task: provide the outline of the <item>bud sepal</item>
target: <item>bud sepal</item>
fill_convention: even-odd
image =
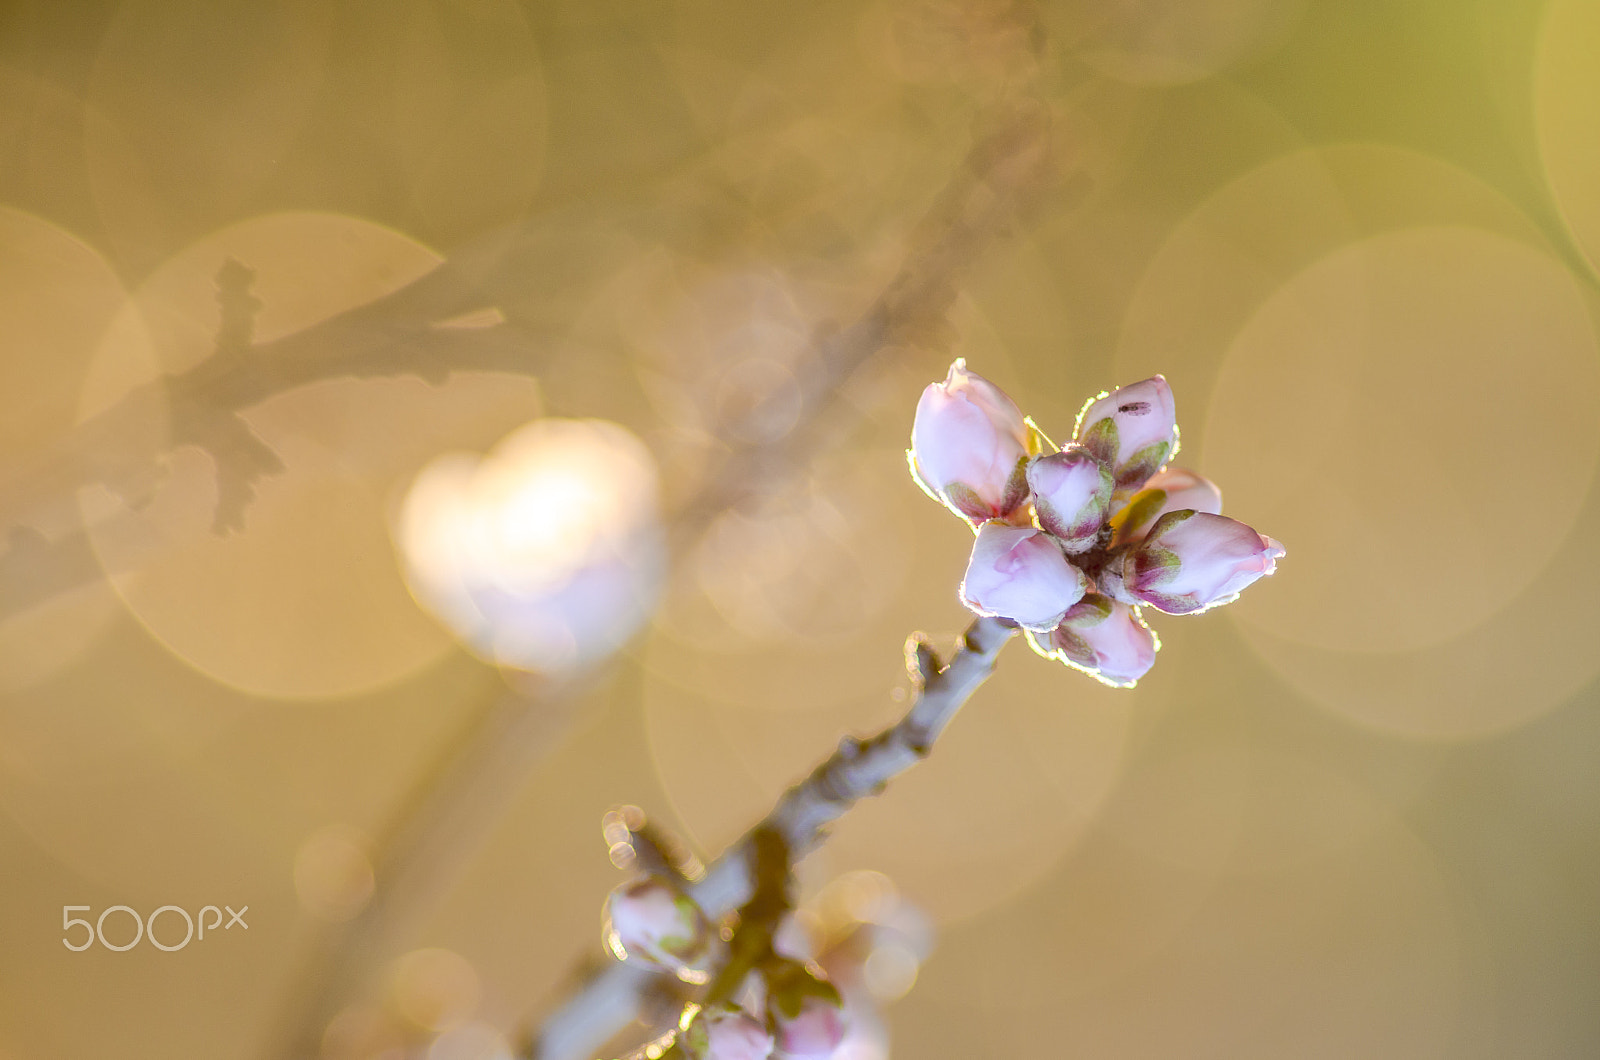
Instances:
[[[1125,591],[1134,598],[1168,614],[1190,614],[1233,601],[1245,587],[1275,571],[1276,560],[1286,555],[1282,545],[1239,521],[1209,513],[1185,510],[1164,513],[1142,541],[1128,549],[1120,565]]]
[[[1097,593],[1090,593],[1066,613],[1058,626],[1047,635],[1027,634],[1035,651],[1081,671],[1112,687],[1130,688],[1153,667],[1160,644],[1159,637],[1142,621],[1137,608]]]

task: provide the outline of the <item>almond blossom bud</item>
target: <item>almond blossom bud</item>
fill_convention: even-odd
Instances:
[[[1022,504],[1027,493],[1022,464],[1028,454],[1028,430],[1019,408],[999,387],[967,369],[963,359],[954,361],[944,382],[929,385],[919,400],[913,425],[910,458],[913,475],[925,490],[975,525],[1008,514]]]
[[[767,1008],[770,1026],[776,1030],[778,1054],[793,1060],[828,1060],[845,1037],[848,1022],[842,997],[837,988],[799,962],[785,961],[768,972]]]
[[[1139,492],[1111,520],[1115,533],[1112,543],[1113,547],[1139,540],[1161,516],[1171,511],[1192,510],[1210,514],[1221,514],[1222,500],[1220,491],[1213,483],[1194,472],[1179,468],[1167,468],[1150,478]]]
[[[961,588],[961,600],[977,614],[1010,619],[1027,628],[1043,631],[1052,630],[1065,612],[1080,600],[1089,587],[1085,574],[1070,563],[1052,538],[1042,531],[991,522],[980,527]]]
[[[1215,514],[1192,511],[1172,511],[1158,519],[1143,542],[1133,546],[1123,558],[1121,569],[1124,590],[1131,596],[1169,614],[1191,613],[1232,601],[1244,587],[1275,571],[1275,561],[1286,554],[1281,544],[1240,522]]]
[[[791,1017],[774,1012],[774,1024],[777,1029],[777,1051],[791,1060],[825,1060],[833,1055],[845,1037],[847,1023],[842,1003],[837,997],[832,1001],[816,996],[808,996],[802,1000],[799,1012]]]
[[[634,960],[678,970],[692,969],[707,956],[711,935],[710,924],[696,903],[659,878],[647,877],[622,886],[613,891],[607,900],[605,936],[608,947],[619,960]]]
[[[1080,414],[1075,432],[1075,440],[1112,468],[1117,489],[1136,489],[1158,470],[1176,452],[1178,440],[1173,395],[1163,376],[1158,375],[1141,382],[1118,388],[1088,403]]]
[[[680,1041],[684,1052],[693,1060],[767,1060],[774,1048],[774,1039],[762,1024],[738,1007],[728,1002],[716,1002],[694,1014],[684,1030]]]
[[[1113,488],[1111,471],[1085,449],[1074,444],[1057,453],[1040,457],[1028,465],[1026,475],[1027,482],[1034,496],[1034,505],[1039,525],[1059,539],[1067,552],[1073,554],[1084,552],[1094,545],[1105,519]]]
[[[1048,653],[1114,687],[1130,687],[1154,665],[1160,642],[1129,605],[1092,592],[1070,609],[1048,639]]]

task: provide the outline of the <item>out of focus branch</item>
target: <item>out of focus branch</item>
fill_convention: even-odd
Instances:
[[[799,388],[800,407],[795,430],[779,444],[729,445],[706,472],[701,490],[680,511],[674,528],[678,544],[689,544],[712,518],[761,488],[760,484],[786,478],[815,447],[830,425],[825,413],[841,387],[861,367],[886,348],[942,346],[949,329],[948,313],[964,278],[990,244],[1022,218],[1055,174],[1048,112],[1030,99],[992,112],[976,143],[910,236],[901,269],[857,320],[841,330],[819,333],[788,367]]]
[[[750,899],[756,877],[757,838],[764,833],[777,833],[795,860],[818,846],[825,836],[825,827],[926,756],[951,719],[993,671],[998,654],[1015,633],[1015,628],[990,617],[974,620],[947,664],[942,667],[920,635],[908,643],[908,666],[919,686],[909,710],[900,721],[865,741],[849,737],[804,780],[787,790],[770,813],[710,865],[705,875],[688,889],[707,915],[715,919]],[[581,983],[564,1003],[544,1019],[542,1027],[522,1054],[530,1060],[583,1060],[639,1015],[644,996],[657,976],[625,964],[611,964]]]
[[[292,334],[261,344],[252,337],[259,302],[250,290],[254,272],[237,262],[226,261],[217,275],[220,322],[214,354],[191,369],[143,384],[27,460],[0,470],[0,528],[44,526],[35,513],[70,498],[82,487],[100,483],[137,507],[152,496],[165,474],[164,462],[175,449],[193,445],[212,457],[219,483],[213,526],[218,533],[241,529],[259,480],[283,470],[278,455],[255,434],[241,414],[281,393],[326,379],[412,375],[439,384],[453,371],[494,370],[536,375],[544,366],[540,345],[525,328],[505,321],[484,327],[454,327],[450,322],[516,297],[511,284],[536,237],[532,221],[474,243],[409,285]],[[1041,105],[1028,100],[992,111],[975,145],[910,237],[902,269],[859,319],[842,330],[819,333],[790,366],[800,389],[799,427],[775,444],[725,444],[676,514],[675,545],[691,545],[710,520],[763,484],[788,475],[815,445],[827,421],[821,414],[855,371],[886,347],[927,345],[948,330],[946,315],[964,276],[990,242],[1021,216],[1052,176],[1048,116]],[[28,547],[0,553],[0,619],[100,576],[99,563],[83,561],[81,530],[56,536],[31,531],[19,539]],[[143,425],[165,419],[167,436],[153,439]]]
[[[875,355],[892,346],[915,346],[942,327],[961,278],[987,244],[1009,228],[1050,176],[1049,125],[1042,109],[1030,103],[996,115],[927,215],[912,233],[904,265],[859,321],[844,329],[817,337],[792,368],[802,388],[798,426],[783,438],[764,444],[726,444],[673,514],[670,536],[674,558],[685,555],[716,515],[787,479],[824,438],[823,422],[843,383]],[[294,1004],[281,1057],[294,1060],[315,1056],[322,1028],[358,988],[448,881],[445,866],[464,864],[499,814],[540,747],[545,728],[532,719],[561,716],[587,682],[579,679],[538,697],[511,694],[474,724],[402,810],[377,865],[376,888],[368,909],[325,942],[301,979],[304,990]],[[917,756],[910,749],[928,744],[948,718],[925,710],[906,735],[875,748],[860,768],[846,762],[834,767],[776,822],[796,853],[808,849],[821,826],[878,783],[870,774],[892,762],[901,770]],[[619,1027],[632,1017],[646,990],[625,969],[608,972],[603,983],[583,991],[579,1021]],[[747,896],[747,876],[732,862],[702,880],[718,906],[731,909]],[[960,696],[961,700],[987,675],[986,665]],[[960,681],[973,664],[962,663],[949,680]]]
[[[259,479],[282,471],[280,457],[255,434],[241,413],[285,392],[326,379],[413,375],[438,384],[454,371],[491,370],[533,374],[543,367],[539,349],[527,331],[503,321],[483,327],[451,327],[452,322],[511,295],[507,276],[534,235],[527,223],[472,244],[422,277],[385,296],[269,342],[254,342],[254,318],[261,304],[251,290],[254,272],[235,260],[225,261],[216,277],[220,315],[214,353],[189,370],[146,382],[27,458],[0,470],[0,527],[25,546],[0,553],[0,619],[100,576],[102,567],[84,560],[81,528],[52,537],[39,531],[50,519],[40,514],[68,503],[82,486],[103,485],[136,507],[149,500],[165,474],[164,463],[171,451],[191,445],[212,456],[219,485],[212,529],[220,533],[242,528]],[[155,438],[145,425],[165,420],[168,430]]]

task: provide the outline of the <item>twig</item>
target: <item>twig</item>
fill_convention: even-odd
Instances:
[[[1025,104],[992,123],[913,234],[903,268],[860,320],[843,330],[821,335],[800,353],[792,374],[802,381],[800,427],[775,445],[726,447],[673,514],[671,540],[676,557],[691,551],[711,518],[786,477],[822,439],[819,423],[843,382],[887,346],[912,342],[943,320],[960,278],[986,244],[1007,228],[1049,174],[1048,127],[1041,109]],[[563,690],[547,690],[538,700],[511,695],[467,729],[444,761],[406,800],[375,867],[376,888],[369,906],[357,919],[323,939],[299,983],[277,1056],[299,1060],[316,1054],[322,1028],[407,934],[419,910],[448,885],[453,866],[465,863],[533,761],[546,733],[532,718],[559,716],[585,681],[581,676]],[[360,375],[386,371],[443,372],[461,365],[450,359],[417,361],[417,348],[395,340],[395,331],[414,333],[445,310],[469,309],[491,287],[471,270],[443,266],[400,292],[266,347],[252,347],[251,361],[278,365],[271,380],[215,365],[211,376],[198,375],[210,361],[180,380],[231,409],[260,400],[277,389],[333,372]],[[622,1025],[637,1014],[651,986],[626,969],[606,973],[608,986],[584,989],[584,1003],[601,1025]],[[729,910],[748,897],[748,875],[727,865],[698,882],[718,908]],[[810,847],[800,834],[835,817],[812,798],[787,810],[783,835],[797,854]],[[840,792],[837,813],[878,781],[847,798],[861,774],[842,766],[814,789]],[[913,744],[876,747],[868,760],[909,764]],[[467,333],[473,343],[499,341],[490,333]],[[906,731],[936,734],[942,724]],[[519,345],[522,371],[532,367]],[[467,346],[474,355],[493,347]]]
[[[214,354],[191,369],[135,387],[116,403],[15,464],[0,469],[0,527],[22,532],[29,551],[0,553],[0,620],[114,571],[81,559],[86,530],[79,527],[51,538],[31,527],[55,521],[47,514],[85,485],[102,484],[136,508],[148,501],[165,475],[164,461],[170,451],[190,445],[212,456],[218,485],[213,532],[240,531],[259,479],[283,471],[282,459],[252,430],[242,413],[276,395],[326,378],[414,375],[439,384],[454,370],[491,369],[533,374],[542,364],[526,334],[507,324],[483,328],[443,328],[435,325],[453,310],[476,308],[484,299],[463,285],[457,264],[449,262],[397,292],[266,344],[253,342],[254,318],[261,302],[249,291],[255,273],[229,258],[216,276],[220,317]],[[170,435],[158,442],[141,426],[153,417],[165,417]]]
[[[87,420],[6,473],[0,484],[0,526],[29,525],[33,506],[97,482],[123,493],[125,480],[152,477],[153,467],[173,448],[194,444],[225,462],[212,445],[215,419],[234,416],[281,393],[321,380],[334,378],[414,375],[438,384],[452,371],[478,369],[535,373],[543,361],[531,335],[506,323],[480,328],[452,328],[439,325],[475,310],[494,307],[505,294],[505,276],[496,285],[488,265],[512,260],[519,247],[533,238],[530,231],[515,230],[474,244],[417,280],[389,294],[294,333],[266,342],[253,341],[253,322],[261,302],[249,291],[254,272],[238,262],[226,260],[217,275],[219,324],[214,354],[187,371],[162,377],[132,389],[115,404]],[[130,450],[138,424],[164,405],[173,427],[170,439]]]
[[[852,327],[821,337],[802,353],[794,375],[805,380],[800,428],[773,447],[728,447],[674,514],[672,544],[677,557],[690,551],[711,519],[786,475],[822,438],[815,425],[846,379],[889,344],[909,340],[945,314],[959,278],[985,243],[1003,231],[1048,173],[1047,127],[1039,110],[1023,107],[981,139],[916,230],[903,268],[869,311]],[[391,948],[427,897],[443,889],[451,865],[465,863],[468,850],[498,816],[517,779],[534,759],[541,727],[504,718],[561,715],[566,691],[535,702],[514,696],[465,733],[442,767],[408,799],[377,867],[375,897],[361,916],[325,942],[307,972],[289,1024],[288,1047],[275,1055],[297,1059],[314,1055],[321,1028]],[[630,969],[608,973],[611,987],[584,992],[602,1023],[632,1019],[648,986],[642,981],[629,983]],[[724,912],[748,897],[744,875],[725,866],[714,879],[709,874],[695,888],[708,887]],[[794,825],[833,819],[811,802],[793,808],[784,836],[797,853],[809,848]],[[845,768],[830,784],[846,793],[857,774]],[[911,745],[882,748],[898,763]]]
[[[708,916],[718,918],[751,898],[756,878],[757,837],[768,832],[781,837],[792,857],[798,859],[821,843],[825,828],[863,798],[882,791],[888,782],[925,757],[961,706],[991,674],[1000,651],[1017,630],[993,617],[974,620],[947,665],[937,668],[925,641],[915,636],[908,645],[908,660],[920,685],[910,709],[900,721],[865,741],[847,737],[831,756],[781,797],[771,812],[711,864],[705,876],[689,889]],[[656,976],[625,964],[612,964],[586,982],[543,1022],[542,1029],[521,1054],[531,1060],[579,1060],[601,1046],[640,1012],[642,994]]]
[[[153,494],[169,450],[192,444],[213,456],[219,487],[213,528],[222,533],[241,528],[258,479],[282,470],[277,455],[256,436],[240,413],[286,391],[328,378],[413,375],[438,384],[455,370],[496,370],[534,375],[544,367],[543,338],[514,322],[481,328],[441,327],[444,322],[515,299],[520,267],[540,237],[531,222],[477,241],[417,280],[387,295],[265,344],[253,342],[253,317],[260,304],[250,292],[251,270],[227,261],[217,276],[221,320],[215,354],[186,372],[145,383],[27,460],[0,471],[0,529],[33,525],[36,513],[86,485],[103,484],[137,507]],[[790,367],[800,386],[799,428],[777,445],[726,445],[673,515],[675,552],[689,548],[717,514],[745,500],[753,485],[786,477],[820,441],[826,409],[842,384],[877,353],[892,345],[924,345],[948,327],[945,316],[965,271],[979,259],[984,248],[1026,210],[1053,174],[1048,118],[1040,105],[1027,101],[991,112],[986,130],[911,235],[904,265],[864,314],[846,329],[818,333]],[[60,538],[30,533],[28,554],[0,553],[0,619],[101,576],[101,566],[81,561],[80,529]],[[137,445],[154,410],[165,410],[172,432],[163,443]]]
[[[321,1055],[321,1039],[328,1022],[393,954],[394,939],[407,937],[437,895],[447,888],[499,819],[499,810],[511,800],[519,783],[566,720],[570,706],[591,687],[596,675],[592,673],[546,689],[540,697],[503,693],[446,751],[437,767],[419,782],[416,798],[404,807],[386,836],[381,836],[374,864],[375,892],[357,917],[325,933],[295,979],[281,1038],[269,1043],[270,1055],[292,1060],[310,1060]]]
[[[793,857],[780,829],[772,826],[758,826],[746,838],[752,884],[750,897],[739,909],[738,925],[730,942],[728,956],[708,988],[703,1000],[705,1004],[733,999],[752,970],[771,956],[773,939],[780,919],[790,907]]]

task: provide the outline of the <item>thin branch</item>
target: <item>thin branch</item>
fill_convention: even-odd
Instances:
[[[837,396],[841,383],[887,346],[920,332],[946,313],[958,280],[983,245],[1003,231],[1047,175],[1047,128],[1039,111],[1025,107],[978,141],[942,195],[916,229],[904,266],[868,312],[851,327],[823,336],[802,353],[795,375],[805,381],[800,428],[773,446],[727,447],[674,514],[671,538],[675,557],[689,553],[711,518],[788,476],[822,440],[815,424]],[[503,808],[547,734],[529,716],[561,716],[580,683],[538,697],[511,696],[468,729],[443,766],[407,799],[376,869],[377,889],[367,910],[324,943],[303,977],[281,1057],[312,1056],[324,1025],[415,922],[415,913],[444,888],[452,866],[462,864]],[[640,1010],[643,982],[616,990],[586,991],[587,1004],[603,1009],[602,1022],[629,1019]],[[710,887],[714,904],[726,911],[746,899],[743,874],[725,864],[718,875],[708,874],[695,888]],[[820,803],[809,802],[790,808],[784,835],[796,853],[810,848],[799,828],[831,820]],[[827,790],[850,791],[859,773],[845,768],[829,778]],[[911,746],[896,744],[874,751],[870,760],[902,762]],[[610,974],[612,984],[625,982],[630,969]]]
[[[217,275],[220,325],[214,354],[188,371],[147,382],[32,456],[0,472],[0,528],[42,524],[36,514],[87,485],[103,484],[136,507],[148,501],[165,475],[164,461],[171,450],[190,444],[213,456],[219,489],[213,529],[224,532],[241,528],[258,479],[282,471],[278,456],[256,436],[240,413],[292,389],[331,378],[413,375],[438,385],[453,371],[492,370],[534,375],[544,368],[547,340],[515,322],[471,329],[445,326],[451,320],[516,299],[517,280],[540,237],[532,221],[474,242],[411,284],[295,333],[264,343],[253,342],[253,320],[260,303],[250,291],[252,270],[230,259]],[[844,329],[820,330],[790,366],[800,385],[799,427],[776,445],[739,445],[727,441],[673,517],[675,551],[689,548],[716,515],[740,503],[762,485],[784,479],[820,444],[828,409],[842,384],[884,348],[937,342],[948,329],[946,316],[963,276],[991,241],[1011,227],[1055,176],[1047,113],[1026,99],[990,113],[985,130],[910,236],[903,267],[858,320]],[[0,553],[0,619],[106,574],[98,564],[79,562],[80,544],[44,537],[28,556]],[[164,416],[172,427],[166,440],[147,439],[141,425]],[[27,562],[45,553],[50,562]]]
[[[704,877],[689,889],[708,916],[718,918],[749,900],[755,889],[757,836],[776,832],[795,860],[821,844],[826,826],[925,757],[958,710],[992,673],[999,653],[1015,634],[1015,628],[990,617],[973,621],[947,665],[936,668],[925,641],[915,637],[908,646],[908,660],[920,685],[910,709],[900,721],[865,741],[847,737],[833,754],[780,798],[771,812],[712,863]],[[584,984],[544,1020],[541,1031],[522,1054],[532,1060],[579,1060],[600,1047],[640,1012],[642,995],[656,975],[621,963],[608,966]]]
[[[739,910],[738,924],[730,941],[728,956],[707,989],[703,1004],[732,1000],[752,970],[769,958],[779,921],[791,906],[793,854],[785,841],[781,830],[774,826],[758,826],[745,839],[750,854],[746,861],[750,867],[751,895]]]
[[[819,426],[845,381],[886,347],[914,341],[944,319],[960,279],[985,245],[1008,228],[1050,174],[1047,124],[1040,109],[1024,104],[980,138],[913,234],[903,267],[862,317],[847,329],[819,334],[793,365],[795,378],[803,380],[799,428],[772,445],[726,445],[673,514],[670,538],[675,558],[690,552],[713,517],[786,479],[824,439]],[[322,1028],[392,951],[487,833],[548,738],[548,728],[534,719],[562,716],[593,674],[538,696],[510,695],[468,728],[440,766],[406,798],[375,867],[376,891],[362,915],[324,939],[301,977],[277,1056],[298,1059],[316,1055]],[[251,360],[280,364],[278,382],[302,379],[292,368],[306,362],[316,375],[329,369],[325,346],[337,346],[344,335],[355,350],[342,363],[347,369],[390,364],[372,338],[382,334],[387,304],[398,298],[403,322],[435,317],[440,303],[458,310],[471,301],[464,292],[480,288],[438,275],[444,266],[408,289],[318,326],[309,359],[295,355],[306,333],[257,348]],[[607,972],[607,987],[584,988],[584,1004],[601,1026],[621,1026],[638,1013],[653,987],[624,970]],[[696,893],[726,912],[748,898],[748,874],[726,862],[695,885]],[[802,853],[816,837],[801,834],[832,819],[824,804],[810,798],[788,809],[780,826],[791,850]],[[215,380],[194,379],[188,384],[233,406],[262,398],[260,379],[219,369]],[[840,792],[827,806],[846,807],[878,781],[840,802],[866,774],[840,766],[812,790]],[[894,742],[872,748],[865,761],[903,767],[917,756],[911,745]],[[906,729],[927,744],[943,722]],[[962,699],[988,673],[986,669],[960,694]],[[408,371],[419,367],[415,358],[399,360]]]
[[[168,453],[189,445],[212,456],[218,486],[213,532],[241,531],[260,479],[283,471],[282,459],[252,429],[242,413],[277,395],[328,378],[414,375],[437,385],[454,370],[498,370],[533,375],[543,364],[528,333],[506,323],[480,328],[441,327],[441,323],[483,305],[486,292],[470,290],[460,277],[462,265],[449,261],[401,290],[295,333],[264,343],[253,342],[254,316],[262,303],[250,292],[254,271],[229,258],[217,274],[220,318],[214,353],[193,368],[137,386],[111,406],[0,471],[0,528],[22,529],[30,551],[0,553],[0,620],[117,570],[79,561],[85,527],[51,537],[30,528],[60,521],[49,514],[85,486],[103,484],[136,509],[148,502],[165,477]],[[154,420],[170,424],[166,438],[153,438],[145,425]]]
[[[547,688],[539,696],[503,692],[445,751],[436,767],[420,780],[413,798],[403,805],[386,835],[380,836],[373,865],[375,885],[371,899],[353,920],[326,930],[294,979],[280,1038],[269,1044],[270,1055],[290,1060],[310,1060],[321,1055],[321,1040],[326,1026],[394,953],[394,941],[412,935],[421,917],[480,848],[524,778],[557,735],[576,704],[599,675],[590,672]]]

